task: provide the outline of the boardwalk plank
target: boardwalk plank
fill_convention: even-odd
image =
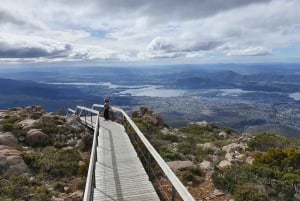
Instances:
[[[136,152],[123,126],[117,123],[110,121],[105,121],[101,118],[100,123],[100,132],[98,137],[97,158],[95,169],[95,181],[96,185],[93,196],[94,200],[131,201],[152,201],[160,200],[152,184],[149,180],[148,176],[141,162],[138,157]],[[91,125],[91,123],[87,121],[87,125]],[[86,119],[90,122],[90,117]]]

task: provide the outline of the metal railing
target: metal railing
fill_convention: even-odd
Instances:
[[[130,125],[142,142],[150,155],[152,156],[160,168],[164,173],[170,182],[172,186],[172,190],[171,195],[172,196],[171,201],[175,200],[175,197],[176,191],[184,201],[193,201],[195,200],[189,192],[174,173],[162,158],[160,155],[151,144],[140,130],[127,114],[124,110],[115,107],[111,107],[112,110],[116,112],[120,112]],[[96,108],[103,108],[103,105],[99,104],[93,104],[92,109],[93,110]]]
[[[69,112],[76,115],[85,117],[85,123],[87,126],[87,118],[91,117],[90,118],[91,127],[94,128],[93,141],[91,153],[89,166],[84,193],[84,196],[83,201],[88,201],[93,200],[93,192],[95,185],[95,167],[97,159],[97,156],[96,151],[98,143],[98,139],[100,124],[100,118],[99,120],[100,115],[98,111],[88,108],[80,106],[77,106],[75,110],[73,110],[69,108],[68,110],[68,114]],[[93,116],[97,116],[96,120],[97,121],[93,123]]]

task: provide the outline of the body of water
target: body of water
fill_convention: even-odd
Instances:
[[[300,100],[300,92],[295,92],[297,93],[293,93],[289,94],[289,97],[294,99],[295,100]]]
[[[185,90],[169,89],[162,88],[159,86],[148,86],[146,87],[134,89],[129,89],[119,92],[119,94],[124,95],[139,96],[158,97],[171,97],[182,96],[186,92]]]

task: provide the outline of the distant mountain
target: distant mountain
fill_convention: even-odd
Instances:
[[[174,87],[178,88],[189,89],[204,89],[227,88],[239,88],[245,90],[251,91],[274,92],[281,92],[288,93],[297,92],[300,87],[300,75],[282,74],[275,74],[271,73],[267,74],[239,74],[235,72],[231,71],[208,72],[204,72],[199,73],[199,72],[193,75],[189,74],[184,74],[180,76],[173,82]]]
[[[214,80],[209,78],[197,77],[188,77],[190,78],[185,78],[179,79],[175,81],[175,86],[179,88],[190,89],[204,89],[226,87],[231,87],[233,86],[229,83]]]
[[[41,98],[48,98],[52,99],[63,98],[72,98],[80,96],[82,94],[79,90],[75,88],[65,87],[59,87],[52,85],[39,83],[31,81],[23,80],[25,81],[19,80],[4,79],[0,78],[0,85],[5,87],[0,87],[0,93],[3,95],[23,95],[36,97]]]
[[[32,81],[22,80],[18,80],[6,79],[0,78],[0,92],[1,96],[0,103],[0,108],[4,109],[12,107],[30,105],[43,105],[46,109],[51,111],[56,110],[59,108],[65,108],[71,105],[75,105],[77,103],[87,103],[91,102],[92,103],[99,99],[91,96],[87,97],[84,93],[77,88],[68,86],[60,86],[40,83]]]

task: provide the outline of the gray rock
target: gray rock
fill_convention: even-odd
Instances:
[[[218,189],[215,189],[213,192],[214,195],[217,196],[221,196],[225,194],[224,192]]]
[[[295,192],[294,197],[296,201],[300,201],[300,194],[296,193]]]
[[[227,160],[223,160],[218,164],[219,168],[223,169],[224,168],[231,166],[233,164],[229,161]]]
[[[33,119],[26,119],[18,123],[20,125],[24,128],[22,129],[29,129],[33,127],[33,124],[37,121]]]
[[[227,153],[236,151],[237,150],[245,150],[247,147],[247,145],[243,143],[238,144],[236,143],[232,143],[230,144],[229,144],[225,146],[222,147],[222,151],[226,151]]]
[[[225,139],[227,139],[228,135],[226,132],[223,131],[219,133],[218,136],[223,137]]]
[[[5,132],[7,133],[0,133],[0,144],[11,146],[13,146],[17,145],[17,140],[15,136],[11,133],[9,132]]]
[[[204,170],[208,170],[213,169],[213,165],[212,162],[204,160],[204,161],[199,164],[200,168]]]
[[[191,167],[194,167],[195,166],[192,161],[170,161],[172,162],[167,162],[167,163],[171,169],[175,172],[179,170]]]
[[[251,165],[252,165],[255,159],[254,158],[250,156],[251,157],[247,157],[245,161],[247,163]]]
[[[26,139],[25,140],[28,145],[33,146],[37,145],[42,144],[48,141],[48,135],[47,135],[40,130],[38,129],[33,129],[29,130],[26,136]]]
[[[205,143],[203,144],[197,144],[197,147],[202,148],[204,150],[211,150],[216,151],[220,149],[213,144],[211,143]]]
[[[75,146],[77,144],[77,140],[68,140],[67,145],[70,146]]]
[[[1,176],[5,177],[9,177],[9,176],[22,174],[26,173],[30,173],[30,171],[26,164],[21,156],[21,152],[17,150],[10,147],[4,145],[0,145],[0,172]]]

